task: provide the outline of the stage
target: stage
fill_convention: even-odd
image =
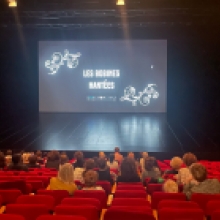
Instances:
[[[98,151],[112,152],[115,146],[119,146],[122,152],[137,152],[146,151],[160,158],[168,158],[175,155],[181,156],[184,153],[190,151],[207,158],[209,155],[219,157],[218,144],[207,134],[197,126],[188,125],[175,121],[168,120],[166,114],[161,114],[157,113],[151,114],[122,114],[84,114],[52,113],[40,113],[38,121],[17,123],[1,130],[1,140],[0,138],[1,149],[12,149],[16,151],[24,150],[27,151],[41,150],[46,151],[52,150],[67,151],[73,151],[80,150],[95,155]]]

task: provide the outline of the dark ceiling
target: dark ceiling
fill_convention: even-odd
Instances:
[[[34,0],[17,0],[18,4],[18,8],[9,8],[6,0],[0,2],[0,28],[9,28],[18,25],[25,28],[63,28],[96,27],[120,27],[126,25],[137,27],[160,26],[200,26],[202,25],[219,27],[220,21],[219,11],[220,7],[220,1],[210,0],[129,0],[125,0],[126,6],[116,6],[116,0]]]

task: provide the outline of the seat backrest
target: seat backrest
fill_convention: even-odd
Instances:
[[[151,207],[149,201],[145,200],[147,199],[141,198],[114,198],[112,202],[111,206],[133,206],[131,207],[138,206],[142,206]]]
[[[89,205],[85,206],[68,206],[60,205],[55,207],[55,211],[56,215],[79,215],[84,217],[88,220],[98,220],[99,218],[99,210],[94,206]]]
[[[216,210],[211,214],[211,220],[219,220],[220,218],[220,209]]]
[[[86,218],[82,217],[83,216],[69,215],[70,216],[66,215],[43,215],[39,217],[38,216],[37,220],[86,220]]]
[[[49,214],[48,207],[46,205],[40,204],[10,204],[6,206],[6,214],[15,214],[22,215],[25,219],[26,220],[34,220],[41,215]]]
[[[191,200],[191,201],[195,202],[199,205],[201,209],[205,211],[206,210],[206,206],[208,202],[208,201],[215,200],[220,200],[220,194],[206,194],[198,193],[194,193],[193,195],[192,193]]]
[[[26,182],[23,180],[15,180],[13,181],[8,181],[0,182],[0,188],[1,190],[5,189],[3,190],[10,189],[17,189],[21,191],[23,195],[24,194],[26,193]]]
[[[193,220],[204,220],[204,212],[200,209],[187,209],[169,208],[163,208],[158,211],[158,215],[160,220],[169,220],[176,219]]]
[[[145,200],[147,195],[145,191],[141,190],[129,191],[131,190],[116,190],[115,195],[114,193],[114,198],[145,198]]]
[[[158,207],[159,202],[166,199],[171,200],[178,200],[185,201],[186,199],[186,198],[185,194],[181,193],[172,193],[158,192],[154,192],[152,195],[151,201],[151,205],[152,209],[157,209]]]
[[[69,192],[66,190],[38,190],[37,193],[37,195],[48,195],[53,196],[53,197],[55,200],[55,204],[54,204],[55,206],[61,204],[61,201],[65,198],[69,198],[70,196],[69,197]]]
[[[123,220],[121,219],[130,220],[155,220],[155,219],[152,214],[148,213],[144,211],[140,211],[136,210],[132,211],[131,209],[126,211],[123,209],[121,210],[113,208],[109,208],[106,212],[104,216],[104,220]]]
[[[106,208],[107,200],[107,196],[104,190],[76,190],[74,193],[74,197],[77,198],[95,198],[99,200],[101,204],[102,208]]]
[[[170,200],[163,200],[159,202],[157,209],[159,210],[163,208],[176,208],[191,209],[200,208],[198,204],[194,202],[190,201],[186,201]]]
[[[17,198],[22,195],[22,192],[20,190],[16,190],[17,189],[13,190],[0,190],[0,194],[2,198],[2,202],[4,205],[7,204],[11,204],[16,203]]]
[[[111,185],[109,181],[99,181],[98,180],[97,185],[102,187],[105,191],[108,196],[111,192]]]
[[[132,212],[142,212],[150,214],[153,214],[153,211],[150,206],[136,206],[132,207]],[[131,206],[112,206],[108,209],[114,210],[118,210],[127,212],[128,211],[131,209]]]
[[[43,204],[47,206],[48,208],[48,210],[53,210],[54,206],[54,203],[55,201],[53,197],[49,195],[22,195],[18,197],[16,201],[16,204]]]
[[[150,196],[151,195],[155,192],[162,192],[163,184],[147,184],[147,192]]]
[[[64,205],[80,206],[89,205],[95,206],[100,212],[102,208],[100,201],[98,199],[92,198],[66,198],[62,200],[61,204]]]
[[[212,215],[213,212],[219,209],[220,209],[220,200],[211,200],[207,202],[206,209],[205,210],[205,214],[208,216]]]
[[[10,214],[0,214],[0,219],[3,220],[25,220],[25,219],[22,215]]]
[[[142,182],[119,182],[117,183],[118,187],[120,185],[141,185],[142,186],[143,185]]]
[[[116,190],[141,190],[145,191],[145,188],[143,186],[139,185],[118,185]]]

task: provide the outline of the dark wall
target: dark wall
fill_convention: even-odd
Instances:
[[[220,88],[219,84],[220,80],[220,45],[219,41],[220,33],[220,28],[210,27],[191,27],[165,28],[160,27],[154,28],[133,28],[129,30],[130,38],[139,39],[168,39],[168,115],[170,119],[187,120],[193,120],[204,125],[219,128],[220,108]],[[70,40],[119,39],[124,39],[124,34],[123,29],[111,28],[96,29],[92,28],[84,29],[79,29],[70,30],[50,29],[9,30],[5,29],[0,29],[0,78],[1,104],[0,108],[1,112],[1,126],[5,127],[10,122],[17,122],[27,120],[37,120],[38,116],[38,40]]]

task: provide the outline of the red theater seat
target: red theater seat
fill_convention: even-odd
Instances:
[[[145,188],[141,185],[118,185],[116,189],[117,190],[141,190],[145,191]]]
[[[180,208],[187,209],[195,209],[199,208],[200,209],[199,205],[197,203],[189,201],[185,201],[171,200],[163,200],[159,202],[158,206],[158,210],[165,208],[175,208],[182,209]]]
[[[53,210],[54,206],[54,201],[55,201],[53,197],[48,195],[22,195],[17,198],[16,204],[43,204],[47,206],[48,210]]]
[[[116,190],[115,195],[114,193],[114,198],[142,198],[144,199],[145,197],[145,200],[147,195],[145,191],[141,190],[132,191],[128,190]]]
[[[220,200],[212,200],[210,201],[207,202],[205,213],[207,213],[205,214],[209,216],[213,214],[212,213],[219,209],[220,209]]]
[[[17,198],[22,195],[21,191],[19,190],[0,190],[0,194],[2,198],[2,202],[5,206],[5,204],[9,204],[16,203]]]
[[[211,214],[211,220],[219,220],[220,218],[220,209],[219,209],[215,211]]]
[[[119,182],[117,183],[118,187],[120,185],[142,185],[140,186],[144,185],[140,182]]]
[[[185,201],[186,199],[186,198],[185,194],[181,193],[172,193],[158,192],[154,192],[151,199],[151,205],[152,209],[157,209],[158,207],[159,202],[163,200],[178,200]]]
[[[112,202],[111,207],[114,206],[133,206],[131,207],[140,206],[151,207],[150,203],[148,203],[150,202],[145,199],[147,198],[143,199],[145,198],[114,198]]]
[[[110,182],[106,181],[99,181],[98,180],[97,185],[102,187],[105,191],[108,196],[111,192],[111,186]]]
[[[181,219],[188,220],[204,220],[204,212],[200,209],[179,209],[167,208],[163,208],[158,211],[159,220],[171,220],[178,219],[183,220]]]
[[[11,214],[22,215],[25,219],[26,220],[34,220],[41,215],[49,214],[48,207],[46,205],[38,204],[10,204],[6,206],[6,214]]]
[[[163,184],[147,184],[147,192],[150,196],[151,195],[155,192],[162,192],[162,190]]]
[[[82,217],[83,216],[69,215],[70,216],[66,215],[43,215],[39,217],[38,216],[37,220],[86,220],[86,218]]]
[[[22,215],[10,214],[0,214],[0,219],[3,220],[25,220],[25,219]]]
[[[79,215],[84,217],[88,220],[99,220],[99,210],[94,206],[89,205],[87,206],[68,206],[60,205],[55,207],[55,213],[58,215]]]

